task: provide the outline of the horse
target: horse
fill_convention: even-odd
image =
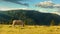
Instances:
[[[12,26],[15,26],[17,24],[18,25],[22,25],[24,28],[24,22],[21,20],[13,20]]]

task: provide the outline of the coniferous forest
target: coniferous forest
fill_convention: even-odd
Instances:
[[[32,10],[10,10],[8,11],[0,11],[0,24],[12,24],[12,21],[15,20],[20,20],[25,21],[23,22],[27,25],[52,25],[50,24],[55,25],[59,25],[60,23],[60,16],[56,14],[48,13],[42,13],[38,11]]]

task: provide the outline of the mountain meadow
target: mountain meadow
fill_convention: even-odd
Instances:
[[[56,14],[50,13],[43,13],[38,11],[32,10],[10,10],[6,11],[0,11],[0,34],[60,34],[60,16]],[[25,26],[24,27],[17,25],[14,26],[16,27],[12,27],[12,24],[13,20],[22,20],[24,22]]]

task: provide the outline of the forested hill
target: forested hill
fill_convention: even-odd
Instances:
[[[58,25],[60,22],[60,16],[56,14],[48,13],[42,13],[38,11],[32,10],[10,10],[8,11],[0,11],[0,23],[8,24],[12,23],[12,20],[16,19],[20,19],[24,21],[26,23],[24,24],[31,25],[50,25],[51,23],[55,25]]]

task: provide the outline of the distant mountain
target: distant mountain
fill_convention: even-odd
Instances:
[[[5,18],[6,23],[7,21],[10,22],[12,20],[16,19],[20,19],[26,22],[24,23],[30,25],[28,24],[32,25],[30,24],[41,25],[50,25],[53,19],[54,23],[54,25],[58,25],[60,22],[60,16],[56,14],[48,13],[42,13],[38,11],[32,10],[23,10],[19,9],[21,10],[14,10],[4,11],[0,11],[0,20],[4,20]],[[3,19],[1,19],[2,17]]]
[[[31,18],[35,20],[36,24],[41,25],[50,25],[52,20],[54,20],[56,26],[57,25],[60,23],[60,16],[56,14],[48,13],[43,13],[36,11],[30,11],[30,13],[29,11],[27,15],[30,19]]]

